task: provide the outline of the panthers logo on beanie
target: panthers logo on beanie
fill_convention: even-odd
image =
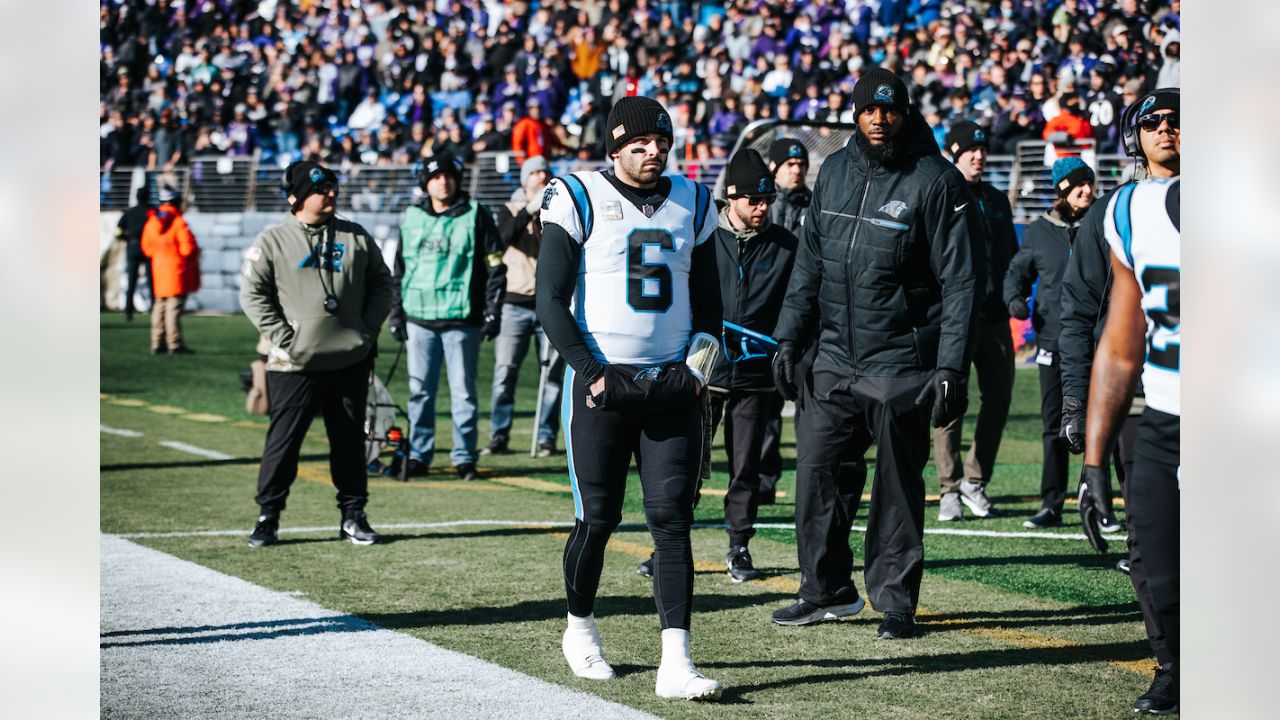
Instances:
[[[666,113],[661,113],[657,115],[656,126],[659,130],[663,130],[669,132],[673,131],[672,123],[669,117]]]
[[[1138,111],[1138,115],[1144,114],[1156,104],[1157,98],[1153,95],[1146,98]]]
[[[893,88],[888,84],[881,84],[876,89],[873,96],[876,101],[891,103],[895,103],[895,100]]]

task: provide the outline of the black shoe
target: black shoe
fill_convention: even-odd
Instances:
[[[654,554],[651,553],[650,557],[637,565],[637,573],[643,577],[650,578],[653,576],[653,562]]]
[[[195,354],[194,350],[185,346],[179,346],[169,350],[167,355],[188,355]]]
[[[802,626],[854,615],[861,611],[865,606],[865,602],[859,597],[855,596],[851,602],[834,604],[823,606],[801,599],[794,604],[773,612],[771,616],[772,621],[777,624]]]
[[[1128,558],[1120,559],[1116,564],[1116,569],[1127,575],[1131,575],[1131,564]]]
[[[891,613],[885,615],[877,631],[877,639],[902,639],[913,638],[918,634],[913,614]]]
[[[251,547],[261,547],[276,544],[278,540],[277,536],[279,524],[279,517],[271,515],[264,514],[259,516],[253,532],[249,537],[249,543]]]
[[[745,546],[731,548],[726,557],[726,563],[728,570],[728,574],[733,582],[738,583],[759,578],[762,574],[754,568],[750,554]]]
[[[508,453],[508,439],[503,437],[493,437],[488,446],[481,450],[481,455],[499,455]]]
[[[419,459],[409,459],[406,470],[406,477],[427,477],[429,469],[429,464]]]
[[[339,538],[350,542],[356,545],[371,545],[379,541],[379,536],[369,525],[366,514],[362,511],[355,511],[348,514],[341,523]]]
[[[558,450],[554,441],[547,441],[539,444],[539,448],[537,454],[538,457],[550,457],[557,454]]]
[[[1098,524],[1100,530],[1104,533],[1119,533],[1125,531],[1125,526],[1111,513],[1103,513],[1099,519]]]
[[[1156,668],[1155,675],[1151,684],[1146,692],[1134,701],[1133,708],[1134,712],[1161,715],[1171,714],[1179,712],[1179,686],[1177,674],[1171,663]]]
[[[1024,527],[1035,529],[1040,529],[1062,525],[1062,520],[1061,513],[1049,508],[1042,508],[1023,523]]]
[[[472,463],[465,463],[455,466],[455,470],[459,478],[464,481],[474,481],[479,479],[479,477],[475,465]]]
[[[157,347],[155,348],[151,348],[150,353],[154,356],[162,355],[163,354],[167,354],[167,350],[165,348]]]

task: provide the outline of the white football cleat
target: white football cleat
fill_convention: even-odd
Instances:
[[[666,666],[660,666],[657,674],[656,693],[659,697],[671,699],[702,700],[719,700],[724,688],[720,682],[704,677],[691,665],[666,669]]]
[[[595,680],[608,680],[616,677],[615,671],[604,659],[598,636],[594,632],[567,628],[562,639],[562,651],[574,675],[578,677]]]

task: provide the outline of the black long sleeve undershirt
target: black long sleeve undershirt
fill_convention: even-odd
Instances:
[[[580,332],[570,310],[572,300],[576,287],[582,249],[560,225],[545,224],[543,230],[536,271],[536,313],[545,333],[561,356],[590,385],[604,373],[604,366],[591,352]]]

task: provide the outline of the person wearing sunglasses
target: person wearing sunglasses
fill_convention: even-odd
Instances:
[[[1113,195],[1130,192],[1144,180],[1135,180],[1120,186],[1094,204],[1084,218],[1063,277],[1058,345],[1063,391],[1061,436],[1072,454],[1086,452],[1086,403],[1090,390],[1090,378],[1096,346],[1106,323],[1109,296],[1113,280],[1110,252],[1104,232],[1104,220]],[[1180,142],[1179,91],[1175,88],[1160,88],[1147,93],[1123,111],[1121,122],[1121,138],[1126,154],[1136,159],[1144,179],[1167,180],[1180,176]],[[1148,588],[1152,582],[1144,556],[1151,552],[1167,552],[1169,548],[1145,548],[1131,521],[1128,539],[1128,558],[1118,565],[1131,576],[1143,615],[1148,640],[1158,665],[1151,687],[1133,703],[1135,710],[1167,709],[1177,705],[1177,686],[1172,669],[1174,658]],[[1101,519],[1111,511],[1108,463],[1102,462],[1085,468],[1079,489],[1081,523],[1094,548],[1103,553],[1109,546],[1100,531]],[[1145,402],[1141,385],[1123,423],[1118,428],[1111,457],[1128,507],[1136,438]]]

